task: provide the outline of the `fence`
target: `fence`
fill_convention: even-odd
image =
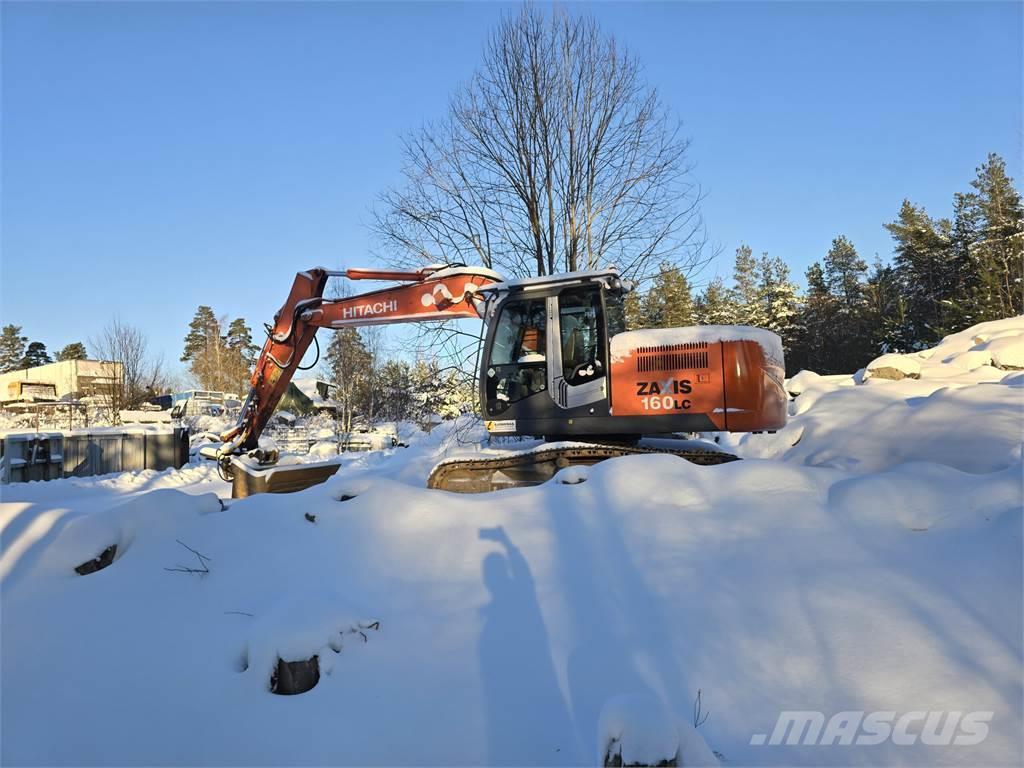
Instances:
[[[21,482],[33,480],[47,480],[73,476],[77,477],[147,469],[161,470],[180,467],[187,463],[189,454],[189,433],[187,428],[175,428],[79,430],[67,432],[10,433],[0,437],[0,482]]]

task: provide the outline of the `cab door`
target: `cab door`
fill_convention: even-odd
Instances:
[[[606,400],[608,392],[608,368],[606,331],[601,288],[597,285],[567,287],[557,294],[546,299],[547,317],[547,372],[549,392],[556,405],[563,409],[572,409]]]

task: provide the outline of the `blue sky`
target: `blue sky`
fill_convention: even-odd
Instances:
[[[297,270],[316,265],[353,266],[370,263],[374,244],[366,226],[375,197],[399,180],[399,135],[443,115],[450,91],[472,74],[488,31],[510,4],[51,3],[2,4],[2,245],[0,318],[53,348],[94,336],[114,314],[148,332],[153,347],[176,365],[188,323],[199,303],[258,327],[279,307]],[[786,258],[798,276],[842,232],[867,259],[890,256],[891,242],[881,225],[895,216],[905,195],[937,215],[949,215],[953,192],[965,190],[988,151],[1002,153],[1019,184],[1022,175],[1021,3],[607,3],[582,7],[642,59],[647,79],[685,123],[710,237],[723,248],[722,259],[703,275],[728,274],[734,249],[741,241]]]

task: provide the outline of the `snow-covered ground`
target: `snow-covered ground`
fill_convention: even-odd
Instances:
[[[424,489],[430,466],[456,450],[438,430],[405,448],[347,458],[331,481],[300,493],[223,502],[230,492],[211,467],[2,487],[1,754],[3,764],[477,764],[596,765],[608,751],[632,761],[656,762],[678,749],[681,764],[898,764],[1019,765],[1022,761],[1022,452],[1024,374],[1006,370],[1024,342],[1024,318],[977,327],[915,357],[917,378],[794,376],[791,424],[775,435],[722,437],[745,461],[701,468],[668,456],[627,457],[571,473],[540,487],[464,496]],[[907,724],[906,733],[847,745],[767,744],[782,711],[873,713]],[[305,659],[317,654],[323,675],[311,692],[276,696],[268,688],[276,659]],[[979,713],[992,713],[980,744],[941,746],[930,735]],[[113,565],[83,577],[72,569],[116,543]],[[693,728],[697,692],[705,721]]]

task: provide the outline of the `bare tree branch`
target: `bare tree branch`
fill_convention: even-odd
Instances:
[[[119,412],[136,406],[148,397],[162,390],[165,385],[162,357],[150,358],[148,354],[148,342],[142,331],[121,321],[115,317],[104,327],[98,338],[90,339],[89,344],[99,359],[106,364],[108,384],[105,393],[113,422],[119,422]]]
[[[413,131],[403,142],[404,186],[382,194],[372,224],[390,259],[402,265],[432,261],[479,263],[516,277],[602,267],[614,263],[630,279],[645,280],[667,261],[689,273],[707,261],[705,232],[700,213],[701,192],[690,177],[689,148],[680,124],[661,103],[656,90],[644,84],[639,62],[612,37],[604,34],[592,17],[529,5],[502,20],[485,45],[482,64],[468,83],[452,94],[447,120]]]

